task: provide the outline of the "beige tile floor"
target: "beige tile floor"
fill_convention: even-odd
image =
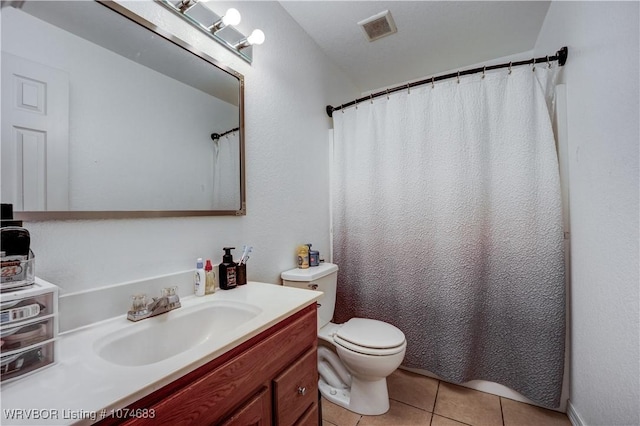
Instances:
[[[322,403],[323,426],[371,426],[375,425],[386,426],[467,426],[572,426],[566,415],[490,394],[451,384],[427,377],[398,369],[387,379],[390,399],[390,409],[386,414],[378,416],[361,416],[336,405],[323,398]]]

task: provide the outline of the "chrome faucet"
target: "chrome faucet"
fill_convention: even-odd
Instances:
[[[181,307],[179,296],[176,293],[177,287],[169,287],[162,290],[162,296],[157,298],[152,298],[151,302],[147,302],[147,298],[145,294],[137,294],[132,297],[132,305],[127,314],[127,319],[131,321],[136,321],[162,314],[177,308]]]

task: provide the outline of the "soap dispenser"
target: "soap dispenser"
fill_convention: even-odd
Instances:
[[[235,288],[237,285],[236,279],[237,265],[233,260],[233,255],[232,257],[231,251],[235,247],[225,247],[223,250],[225,251],[222,262],[219,266],[219,283],[220,289],[226,290]]]

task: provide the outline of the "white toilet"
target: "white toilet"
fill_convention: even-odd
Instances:
[[[353,318],[343,324],[330,323],[334,313],[337,284],[337,264],[321,263],[320,266],[303,269],[293,269],[282,273],[283,285],[325,292],[318,302],[318,338],[334,347],[338,355],[324,345],[319,345],[318,352],[319,389],[326,399],[353,412],[364,415],[377,415],[386,413],[389,408],[389,402],[386,377],[398,368],[404,358],[406,347],[406,339],[401,330],[385,322],[369,319]]]

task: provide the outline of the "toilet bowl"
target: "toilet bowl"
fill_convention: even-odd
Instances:
[[[326,293],[318,301],[318,336],[321,343],[318,348],[319,389],[323,396],[330,401],[353,412],[365,415],[377,415],[386,413],[389,408],[389,402],[386,377],[400,366],[406,351],[406,340],[402,331],[388,323],[371,319],[353,318],[342,324],[335,324],[330,322],[334,312],[337,283],[337,274],[338,268],[335,264],[324,263],[317,267],[306,269],[294,269],[282,273],[283,285],[318,290]]]

